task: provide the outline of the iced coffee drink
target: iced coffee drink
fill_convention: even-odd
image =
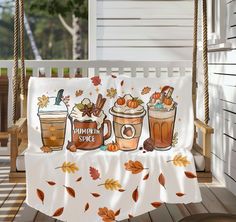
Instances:
[[[48,147],[52,150],[61,150],[63,147],[65,138],[66,126],[68,111],[66,104],[61,100],[58,100],[59,96],[57,97],[50,97],[42,96],[42,100],[40,101],[45,101],[41,104],[39,103],[38,115],[39,117],[41,128],[41,134],[43,146]]]
[[[132,96],[128,94],[123,97],[118,98],[114,105],[110,110],[110,112],[113,116],[113,125],[115,136],[116,142],[119,146],[121,150],[127,150],[125,151],[133,150],[137,149],[142,130],[143,120],[144,115],[145,116],[146,112],[144,108],[141,104],[144,103],[140,99],[132,97]]]
[[[172,95],[174,88],[167,86],[166,86],[162,88],[161,92],[157,92],[153,93],[148,104],[147,105],[149,122],[150,140],[155,149],[162,150],[166,150],[170,148],[171,148],[174,130],[175,120],[177,107],[177,103],[173,101]]]

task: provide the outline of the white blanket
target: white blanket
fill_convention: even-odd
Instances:
[[[27,204],[36,209],[48,215],[64,221],[72,222],[77,221],[117,221],[142,214],[159,207],[163,202],[170,203],[180,203],[201,202],[201,196],[197,180],[193,157],[191,153],[193,138],[193,113],[191,92],[191,76],[156,78],[130,78],[123,76],[100,77],[77,79],[47,78],[31,78],[29,84],[28,107],[28,121],[29,147],[25,155],[26,165],[27,193]]]

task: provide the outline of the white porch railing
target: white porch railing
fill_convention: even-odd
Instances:
[[[27,60],[25,66],[27,70],[30,75],[35,77],[40,76],[40,73],[45,73],[45,77],[64,77],[67,72],[70,78],[75,77],[78,70],[79,70],[82,77],[90,77],[94,75],[124,74],[133,77],[159,77],[163,75],[168,76],[176,76],[188,74],[191,74],[192,61],[175,61],[171,62],[159,61],[104,61],[106,60],[98,61],[89,61],[81,60],[77,61],[69,60],[45,60],[39,61],[31,60]],[[0,70],[4,68],[8,70],[6,71],[9,82],[8,93],[8,126],[12,126],[12,85],[13,61],[9,60],[0,60]],[[52,76],[52,70],[55,73]]]

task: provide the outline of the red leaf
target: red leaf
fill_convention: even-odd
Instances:
[[[122,80],[120,84],[122,87],[124,84],[124,80]]]
[[[79,177],[76,181],[76,182],[80,182],[82,179],[82,177]]]
[[[166,189],[165,184],[165,178],[163,174],[161,173],[158,178],[159,183]]]
[[[89,208],[89,203],[86,203],[85,207],[84,208],[84,212],[86,212]]]
[[[118,216],[120,213],[120,209],[115,212],[115,216]]]
[[[122,189],[117,190],[120,192],[124,192],[126,190]]]
[[[100,197],[100,194],[96,193],[90,193],[95,197]]]
[[[52,181],[46,181],[49,185],[54,186],[56,183]]]
[[[44,204],[44,192],[42,190],[38,189],[37,190],[37,194],[38,198],[42,201],[42,204]]]
[[[97,86],[101,84],[101,80],[99,76],[95,76],[91,78],[92,82],[94,86]]]
[[[180,197],[184,196],[186,194],[179,192],[177,192],[176,195]]]
[[[92,167],[90,167],[90,174],[93,180],[96,180],[100,178],[100,174],[98,170]]]
[[[60,208],[58,208],[54,213],[52,217],[56,217],[60,216],[63,212],[64,211],[64,207]]]
[[[130,214],[128,214],[129,219],[133,218],[134,217]]]
[[[136,202],[137,202],[139,195],[138,191],[138,187],[133,191],[132,196],[133,200]]]
[[[151,203],[152,206],[156,208],[160,207],[162,204],[163,203],[158,202],[155,202]]]
[[[147,180],[149,177],[149,173],[144,176],[143,180]]]
[[[191,172],[185,171],[185,175],[189,178],[192,179],[198,177],[196,175]]]
[[[75,193],[74,189],[70,187],[64,186],[66,189],[69,195],[75,198]]]

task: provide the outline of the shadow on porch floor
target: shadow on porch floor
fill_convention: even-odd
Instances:
[[[156,222],[160,221],[167,222],[176,222],[185,217],[196,214],[203,213],[217,213],[236,214],[236,197],[218,182],[219,181],[214,180],[212,184],[200,183],[203,201],[200,203],[183,205],[185,204],[164,204],[157,209],[145,214],[138,217],[127,220],[121,222]],[[9,158],[3,157],[2,159],[0,156],[0,221],[4,221],[31,222],[35,221],[36,222],[58,222],[58,220],[52,219],[41,213],[27,206],[24,202],[26,193],[25,195],[26,188],[24,183],[9,183],[8,177],[9,169]]]

